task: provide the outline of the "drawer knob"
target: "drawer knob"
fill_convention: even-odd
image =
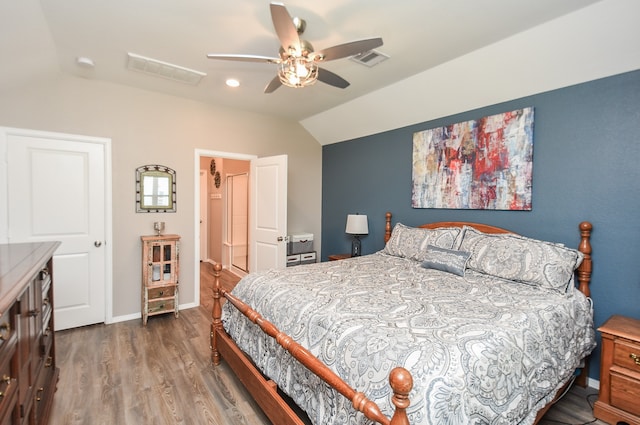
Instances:
[[[3,341],[8,339],[10,335],[11,329],[10,324],[8,323],[3,323],[1,324],[0,325],[0,341]]]
[[[2,378],[2,382],[6,383],[7,387],[11,382],[11,378],[9,376],[5,375],[3,375]],[[2,399],[5,395],[5,393],[1,391],[0,392],[0,399]]]
[[[629,355],[632,360],[634,360],[635,364],[638,366],[640,366],[640,356],[637,355],[633,353],[632,353]]]

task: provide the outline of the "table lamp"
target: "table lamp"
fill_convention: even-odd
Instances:
[[[361,256],[361,245],[360,236],[368,234],[368,223],[366,215],[352,214],[348,214],[347,219],[345,233],[353,235],[351,255],[352,257]]]

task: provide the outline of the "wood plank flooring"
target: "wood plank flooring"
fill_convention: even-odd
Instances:
[[[51,425],[152,425],[196,424],[231,425],[266,425],[270,423],[224,362],[214,369],[210,361],[209,334],[211,295],[210,265],[202,262],[201,307],[182,311],[177,319],[171,314],[150,317],[146,327],[138,320],[106,325],[97,325],[56,332],[56,347],[57,359],[61,372],[52,412]],[[596,389],[574,388],[546,414],[540,425],[591,423],[605,425],[603,421],[593,421],[591,404],[595,401]],[[223,276],[223,285],[232,287],[236,280],[232,274]]]

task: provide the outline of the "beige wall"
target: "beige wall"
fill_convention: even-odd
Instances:
[[[196,227],[194,207],[197,175],[195,160],[195,149],[200,149],[263,156],[287,154],[289,159],[288,223],[289,233],[305,231],[320,235],[321,217],[321,146],[298,123],[148,92],[123,86],[72,77],[62,78],[0,93],[0,126],[13,127],[104,137],[112,139],[113,240],[109,241],[113,254],[113,317],[117,321],[140,313],[141,246],[139,236],[153,233],[153,221],[166,221],[166,233],[176,233],[182,235],[181,258],[181,304],[198,303],[195,299],[196,260],[195,255]],[[135,168],[145,164],[163,164],[176,170],[177,192],[177,212],[173,214],[140,214],[135,212]]]

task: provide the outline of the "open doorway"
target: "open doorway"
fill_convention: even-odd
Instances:
[[[224,273],[242,277],[248,272],[286,267],[287,201],[287,155],[280,155],[259,158],[253,155],[236,154],[195,149],[194,185],[195,189],[194,204],[194,267],[196,276],[201,275],[201,265],[210,265],[215,262],[222,264]],[[232,251],[223,243],[234,244],[228,238],[232,233],[229,229],[229,217],[234,215],[227,212],[225,191],[228,176],[242,175],[248,173],[249,187],[247,191],[249,197],[247,204],[249,228],[246,232],[247,238],[248,263],[247,272],[235,266],[232,259]],[[201,258],[201,239],[208,250],[205,260]],[[196,299],[201,299],[201,286],[204,281],[201,277],[200,285],[196,285]],[[203,185],[207,185],[207,190],[200,190]],[[201,216],[206,216],[208,220],[201,220]],[[248,168],[233,168],[236,165]],[[200,209],[201,204],[205,204],[206,208]],[[215,211],[223,211],[218,216]]]
[[[195,299],[206,307],[208,302],[212,302],[210,295],[210,276],[213,262],[220,262],[225,268],[223,272],[223,282],[236,282],[244,273],[237,269],[233,273],[230,269],[229,257],[223,257],[224,228],[226,228],[223,192],[225,185],[223,181],[226,174],[224,169],[231,163],[226,160],[245,162],[250,170],[251,161],[258,157],[251,155],[196,149],[194,153],[194,183],[195,187],[194,206],[194,276],[200,277],[195,285]],[[216,172],[219,172],[220,185],[216,188]],[[216,160],[214,170],[211,160]]]

